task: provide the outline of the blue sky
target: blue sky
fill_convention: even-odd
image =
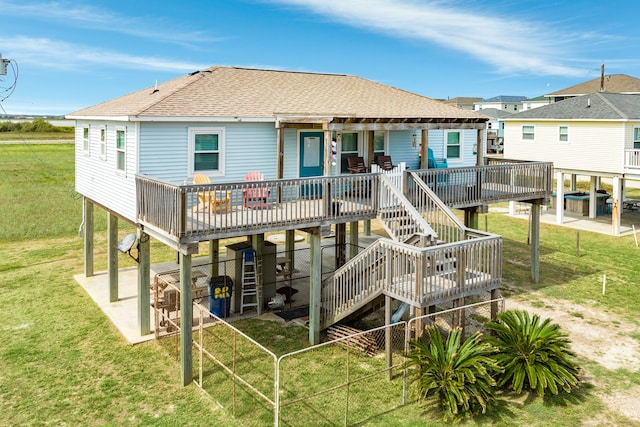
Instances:
[[[627,74],[640,78],[640,33],[636,23],[640,7],[639,1],[564,0],[556,1],[532,0],[232,0],[171,1],[157,0],[63,1],[0,0],[0,54],[11,62],[7,76],[0,76],[0,114],[66,114],[209,66],[220,65],[348,74],[356,75],[430,97],[443,99],[464,96],[488,98],[500,95],[540,96],[599,76],[602,62],[607,74]],[[18,69],[16,87],[12,90],[16,64]]]

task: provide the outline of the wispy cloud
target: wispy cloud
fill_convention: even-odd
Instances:
[[[17,17],[35,19],[47,22],[59,22],[69,26],[94,30],[118,33],[161,42],[173,43],[185,46],[199,45],[219,41],[223,39],[213,37],[204,31],[195,31],[187,24],[181,24],[177,22],[168,22],[164,19],[154,18],[151,14],[147,16],[128,16],[116,13],[110,10],[88,5],[79,5],[67,2],[17,2],[6,0],[0,0],[0,11],[5,18],[13,16]]]
[[[63,70],[80,69],[86,69],[88,64],[100,65],[108,67],[162,71],[169,72],[189,72],[208,67],[207,65],[184,62],[179,62],[169,59],[150,56],[136,56],[114,51],[64,42],[43,38],[34,38],[22,36],[13,38],[1,37],[6,50],[14,52],[21,65],[28,63],[36,65],[43,68]]]
[[[582,65],[580,60],[572,60],[575,54],[575,40],[595,39],[596,34],[572,32],[563,25],[562,33],[556,32],[549,23],[506,16],[497,16],[494,8],[481,10],[475,3],[476,10],[471,10],[473,4],[464,6],[459,2],[406,0],[269,0],[273,3],[297,6],[346,25],[389,34],[393,36],[431,42],[474,57],[493,66],[500,74],[526,74],[582,77],[590,73]]]

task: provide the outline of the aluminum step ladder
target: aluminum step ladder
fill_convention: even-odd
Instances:
[[[240,313],[242,314],[246,308],[255,307],[257,310],[259,300],[258,293],[258,264],[256,258],[256,254],[254,250],[248,250],[243,253],[242,270],[241,304]]]

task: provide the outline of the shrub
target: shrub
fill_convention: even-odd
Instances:
[[[461,344],[462,329],[457,328],[452,331],[444,342],[439,330],[436,326],[426,327],[427,344],[420,340],[411,342],[412,350],[408,355],[408,366],[416,369],[412,374],[412,382],[417,383],[418,399],[423,402],[435,398],[444,413],[443,419],[455,418],[462,415],[484,413],[495,399],[495,381],[492,376],[499,368],[495,360],[490,357],[494,350],[492,346],[482,341],[479,333],[474,334]]]
[[[495,335],[491,337],[487,337],[487,341],[498,349],[494,357],[504,369],[498,382],[500,386],[506,385],[519,394],[524,389],[534,390],[542,397],[548,389],[555,395],[561,389],[568,392],[579,383],[579,368],[575,362],[575,355],[569,348],[570,341],[567,336],[560,331],[560,327],[547,319],[541,323],[538,314],[531,317],[526,311],[508,310],[498,316],[497,321],[487,322],[487,326]]]

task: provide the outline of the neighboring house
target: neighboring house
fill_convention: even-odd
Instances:
[[[556,198],[564,198],[563,185],[565,173],[571,175],[574,183],[576,175],[590,177],[591,186],[588,215],[593,218],[602,211],[605,200],[598,201],[597,192],[601,177],[613,180],[613,192],[610,202],[612,218],[613,234],[619,234],[624,195],[625,180],[640,180],[640,95],[595,92],[590,94],[571,98],[542,107],[522,112],[505,119],[505,158],[520,160],[553,162],[557,178]],[[563,209],[556,209],[558,223],[563,223]]]
[[[512,116],[511,112],[504,110],[500,110],[493,108],[486,108],[481,111],[482,114],[490,118],[487,123],[486,134],[486,152],[499,154],[503,152],[504,134],[504,118]]]
[[[640,79],[624,74],[616,74],[612,75],[605,75],[579,84],[544,95],[548,99],[550,103],[557,102],[579,96],[596,92],[602,92],[628,94],[640,94]]]
[[[482,101],[482,98],[476,97],[456,97],[454,98],[448,99],[444,101],[445,103],[459,107],[468,110],[474,110],[474,103]]]
[[[530,98],[523,101],[521,106],[520,111],[524,111],[536,108],[550,104],[552,102],[545,96],[538,96],[540,97]]]
[[[522,106],[522,102],[528,98],[524,96],[506,96],[502,95],[480,101],[474,103],[474,110],[477,111],[490,108],[507,111],[513,113],[520,111]]]

